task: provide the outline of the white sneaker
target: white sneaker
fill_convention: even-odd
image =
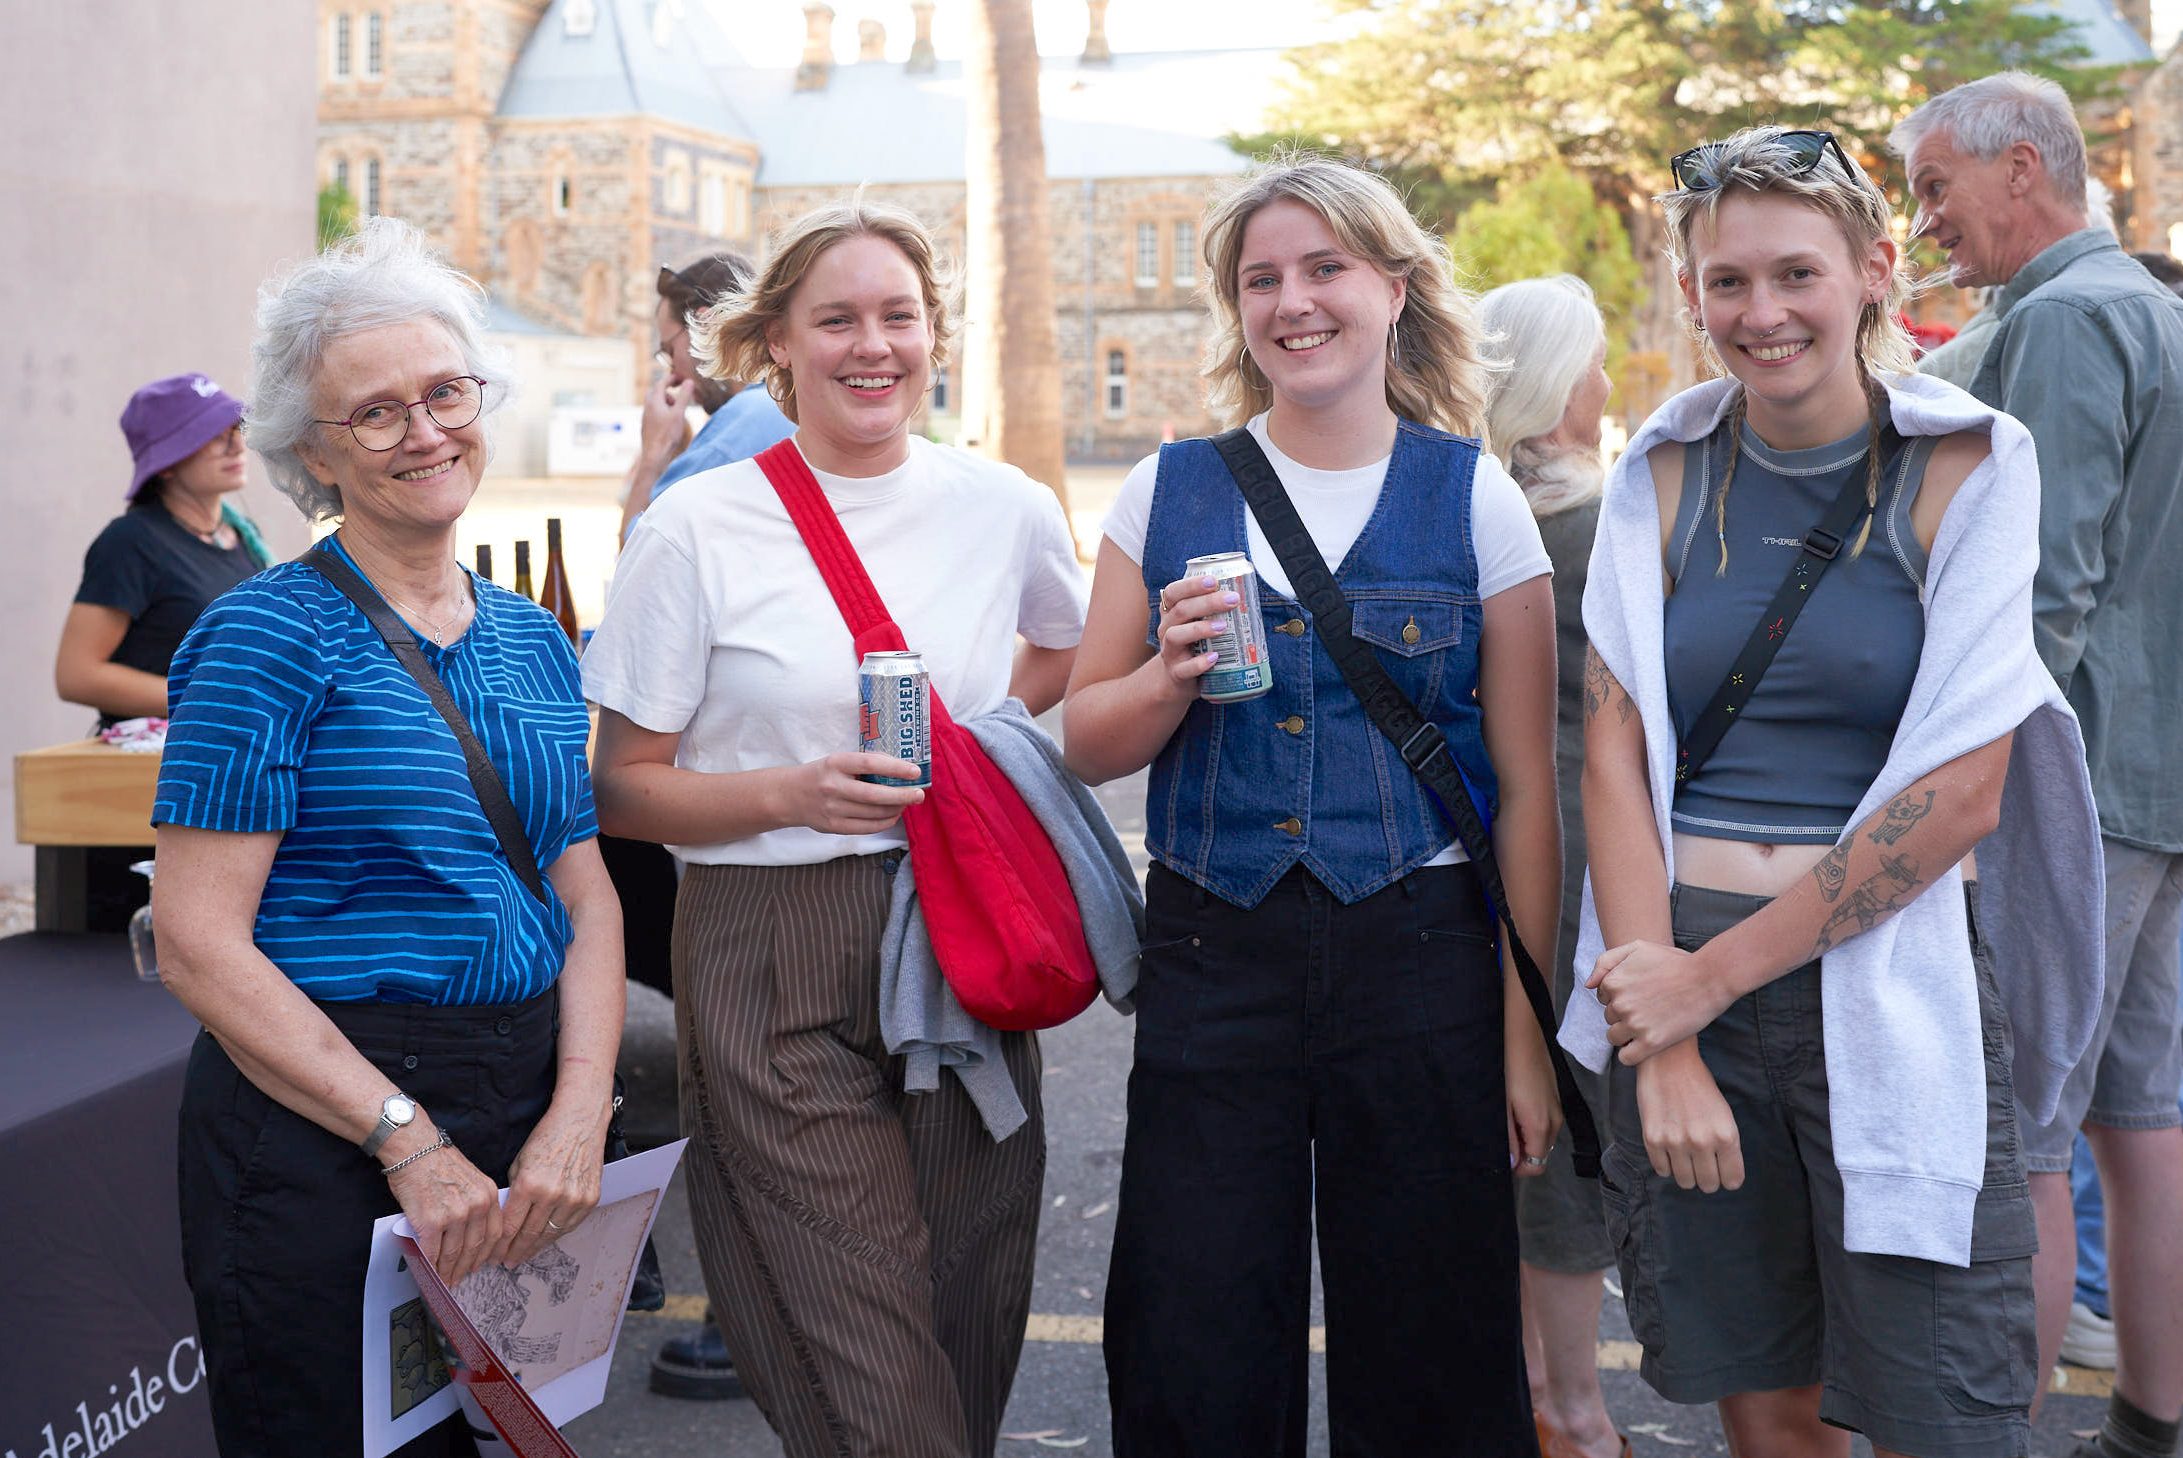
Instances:
[[[2117,1343],[2112,1319],[2098,1315],[2081,1302],[2073,1302],[2061,1346],[2062,1360],[2081,1367],[2105,1370],[2115,1369],[2117,1358]]]

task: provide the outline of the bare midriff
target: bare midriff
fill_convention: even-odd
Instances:
[[[1676,832],[1673,837],[1675,879],[1679,884],[1772,898],[1790,891],[1829,852],[1831,846],[1810,844],[1767,844],[1711,838]],[[1965,880],[1976,880],[1975,856],[1966,856],[1961,866]]]

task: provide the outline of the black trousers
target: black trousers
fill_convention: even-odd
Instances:
[[[373,1221],[399,1209],[377,1164],[349,1143],[271,1100],[244,1076],[210,1034],[200,1033],[188,1066],[180,1115],[179,1178],[185,1276],[195,1299],[216,1437],[223,1458],[279,1458],[360,1451],[363,1426],[361,1380],[363,1289]],[[320,1004],[360,1052],[416,1099],[478,1168],[500,1183],[550,1099],[556,1072],[557,993],[551,990],[518,1005],[448,1007],[376,1003]],[[475,1458],[459,1414],[398,1450],[403,1458]]]
[[[662,845],[600,834],[596,842],[622,907],[625,968],[627,977],[672,998],[672,931],[679,880],[673,856]]]
[[[1120,1204],[1106,1304],[1105,1344],[1116,1458],[1301,1458],[1306,1445],[1310,1246],[1316,1214],[1325,1309],[1331,1451],[1335,1458],[1537,1457],[1521,1345],[1517,1244],[1506,1133],[1502,983],[1484,899],[1469,867],[1432,867],[1346,907],[1299,867],[1250,911],[1232,906],[1157,865],[1151,869]]]

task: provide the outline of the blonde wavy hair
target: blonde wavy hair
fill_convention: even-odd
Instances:
[[[1250,353],[1241,322],[1239,273],[1245,228],[1257,211],[1278,200],[1294,200],[1321,216],[1343,249],[1406,286],[1406,300],[1391,332],[1385,383],[1387,403],[1400,418],[1474,437],[1484,428],[1493,367],[1480,349],[1486,341],[1471,295],[1457,284],[1447,246],[1420,226],[1390,182],[1356,166],[1306,153],[1283,153],[1254,167],[1213,205],[1204,223],[1203,252],[1216,331],[1202,369],[1211,411],[1229,424],[1238,424],[1270,408],[1274,393]]]
[[[1837,226],[1855,263],[1881,240],[1893,241],[1891,212],[1884,192],[1860,169],[1845,170],[1831,146],[1811,165],[1782,137],[1791,128],[1765,126],[1744,129],[1719,142],[1708,144],[1702,162],[1715,184],[1701,190],[1680,189],[1658,195],[1667,223],[1669,255],[1679,279],[1688,282],[1695,275],[1697,225],[1713,225],[1723,198],[1733,192],[1752,194],[1778,193],[1795,198]],[[1866,547],[1877,505],[1882,468],[1882,433],[1889,411],[1882,379],[1909,373],[1914,369],[1915,348],[1901,318],[1915,286],[1899,253],[1883,297],[1862,307],[1855,336],[1855,356],[1868,400],[1867,512],[1851,553],[1854,558]],[[1729,563],[1725,535],[1726,501],[1737,463],[1746,411],[1745,394],[1739,389],[1731,414],[1726,471],[1715,497],[1720,576]],[[1707,363],[1724,376],[1731,373],[1706,334],[1699,311],[1690,307],[1686,319]]]
[[[947,364],[956,281],[952,266],[939,253],[926,226],[908,210],[865,200],[861,190],[847,200],[807,212],[771,238],[766,261],[743,291],[720,296],[690,318],[690,350],[701,372],[716,381],[762,383],[790,420],[798,420],[793,372],[775,362],[768,346],[769,330],[786,322],[792,297],[817,259],[837,245],[858,237],[877,237],[895,246],[913,267],[933,337],[928,378]]]

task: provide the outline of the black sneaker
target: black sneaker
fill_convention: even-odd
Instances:
[[[697,1334],[673,1338],[664,1343],[652,1359],[649,1382],[650,1391],[661,1395],[690,1400],[727,1400],[745,1396],[721,1331],[708,1312]]]

